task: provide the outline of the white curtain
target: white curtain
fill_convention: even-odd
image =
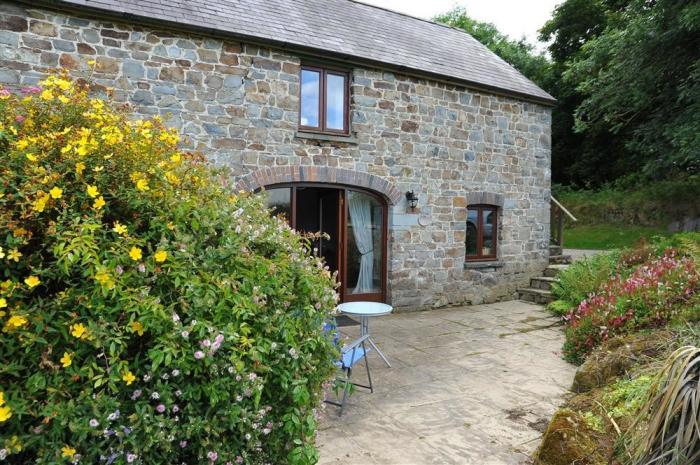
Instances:
[[[360,261],[360,269],[356,287],[353,291],[353,294],[372,292],[373,270],[374,259],[373,248],[372,227],[371,200],[362,194],[351,192],[349,198],[349,209],[351,224],[356,245],[361,256]]]

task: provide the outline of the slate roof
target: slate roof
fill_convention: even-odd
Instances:
[[[337,57],[388,65],[392,68],[429,77],[433,76],[463,84],[550,104],[555,101],[552,97],[468,34],[459,30],[389,10],[372,6],[353,0],[53,0],[39,3],[85,11],[101,12],[131,21],[141,19],[163,21],[180,26],[266,42]]]

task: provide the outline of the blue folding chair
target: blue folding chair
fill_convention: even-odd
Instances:
[[[369,351],[365,344],[370,335],[364,335],[344,346],[341,350],[341,358],[337,363],[343,372],[343,376],[336,378],[336,382],[342,384],[343,390],[342,399],[340,402],[326,399],[324,402],[340,407],[339,416],[342,416],[347,398],[349,394],[351,386],[359,387],[367,389],[373,393],[373,388],[369,365],[367,355]],[[361,384],[351,381],[353,367],[364,358],[369,385]],[[337,344],[339,337],[336,329],[334,336],[334,342]]]

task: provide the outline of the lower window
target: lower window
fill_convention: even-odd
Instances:
[[[466,259],[471,260],[492,260],[497,258],[497,207],[490,205],[476,205],[468,207],[466,242]]]

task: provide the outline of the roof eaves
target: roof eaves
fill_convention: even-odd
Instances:
[[[391,71],[397,71],[411,76],[469,88],[502,96],[516,98],[526,101],[552,107],[558,102],[555,98],[547,98],[490,85],[457,78],[442,74],[429,72],[401,65],[374,60],[363,57],[271,39],[259,37],[213,28],[209,28],[181,22],[174,20],[166,20],[154,18],[133,13],[122,8],[118,10],[101,8],[93,4],[88,5],[86,0],[73,0],[69,3],[61,0],[16,0],[20,3],[28,4],[33,7],[44,7],[49,9],[74,12],[75,14],[90,15],[102,18],[114,20],[131,21],[146,25],[174,30],[184,30],[210,37],[215,37],[223,39],[232,39],[256,45],[272,46],[278,49],[319,58],[335,58],[351,64],[370,66]],[[426,20],[415,18],[451,29],[455,28]],[[361,2],[355,2],[365,5],[370,6]],[[80,5],[75,4],[80,1]]]

